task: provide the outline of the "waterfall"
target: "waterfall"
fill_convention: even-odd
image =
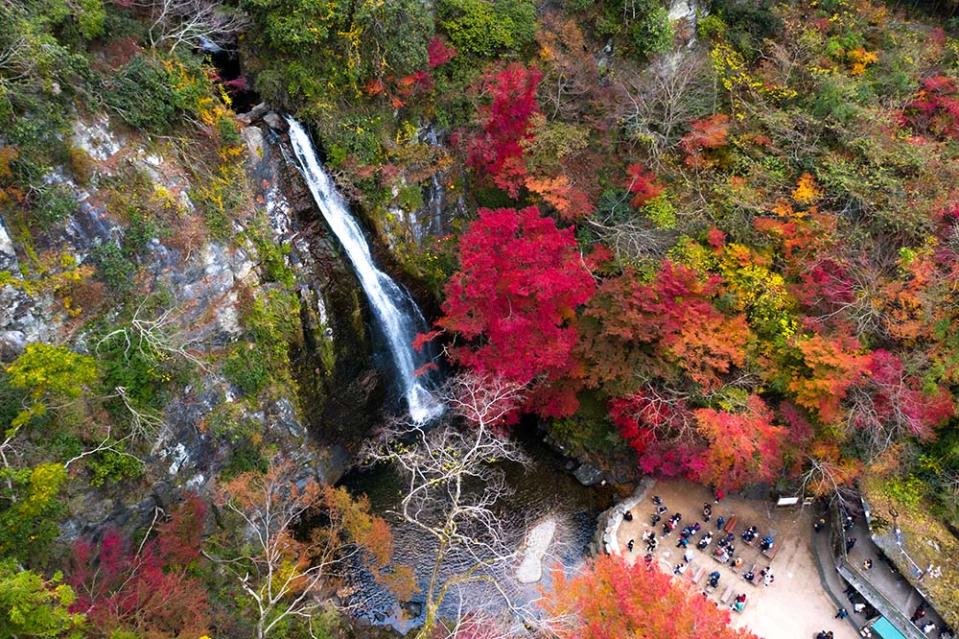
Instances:
[[[342,245],[355,271],[372,308],[374,316],[387,341],[411,417],[415,423],[425,423],[443,412],[444,407],[422,383],[415,373],[418,366],[426,363],[426,358],[413,349],[412,342],[417,334],[426,330],[426,324],[417,306],[408,293],[374,265],[369,246],[360,227],[352,216],[345,201],[335,188],[333,181],[320,164],[308,134],[302,125],[291,117],[287,116],[290,140],[302,172],[315,201],[328,224]]]

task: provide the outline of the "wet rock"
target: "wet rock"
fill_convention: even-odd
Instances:
[[[600,483],[603,479],[603,470],[588,463],[584,463],[577,468],[572,475],[584,486],[592,486]]]
[[[262,158],[266,152],[265,140],[262,129],[250,126],[243,129],[240,134],[246,145],[249,159],[255,164],[259,158]]]
[[[280,115],[272,111],[263,116],[263,121],[274,130],[281,131],[285,131],[287,127],[286,123]]]
[[[259,120],[270,110],[266,103],[261,102],[248,111],[237,115],[235,119],[244,124],[249,125]]]
[[[0,221],[0,270],[11,271],[17,271],[19,267],[19,263],[13,243],[1,219]]]
[[[403,602],[400,605],[404,612],[410,617],[414,619],[419,618],[423,611],[423,604],[419,602],[411,601]]]
[[[0,361],[5,362],[9,362],[17,358],[24,350],[27,344],[26,337],[22,331],[16,330],[10,331],[0,331]]]
[[[122,140],[112,132],[109,126],[109,119],[106,115],[102,115],[91,122],[80,119],[74,121],[72,141],[75,146],[83,150],[95,160],[104,161],[109,159],[120,151],[122,147]]]

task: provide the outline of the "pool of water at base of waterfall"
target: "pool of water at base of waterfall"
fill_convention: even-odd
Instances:
[[[514,433],[533,462],[527,470],[516,464],[502,464],[506,482],[514,491],[497,504],[497,510],[509,521],[506,530],[512,544],[521,545],[529,528],[549,516],[556,520],[557,530],[549,552],[552,562],[544,566],[544,578],[538,583],[524,585],[516,581],[514,573],[521,559],[514,560],[505,572],[512,593],[525,603],[540,598],[542,588],[549,588],[551,570],[560,564],[568,571],[580,566],[588,554],[588,547],[594,536],[599,514],[611,506],[615,497],[609,486],[584,487],[564,468],[567,460],[541,441],[533,425],[520,424]],[[432,569],[435,546],[427,534],[395,516],[390,516],[389,511],[399,509],[405,484],[392,468],[380,466],[349,473],[341,482],[354,496],[366,494],[375,513],[387,518],[393,529],[395,563],[414,567],[419,585],[423,585]],[[356,590],[352,600],[357,606],[353,614],[377,625],[386,625],[405,633],[423,622],[422,593],[418,593],[406,602],[400,602],[358,564],[352,586]],[[464,610],[494,612],[505,610],[505,605],[492,589],[474,585],[463,590]],[[453,614],[459,605],[459,593],[454,593],[441,608],[440,613]],[[457,567],[446,567],[441,574],[442,579],[457,572]]]

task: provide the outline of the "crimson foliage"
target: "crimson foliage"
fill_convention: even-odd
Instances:
[[[595,290],[595,284],[578,251],[572,228],[559,229],[552,218],[541,216],[536,206],[523,209],[480,209],[478,218],[460,238],[460,270],[448,281],[440,326],[457,333],[464,341],[451,352],[459,363],[483,373],[491,373],[521,384],[527,384],[541,378],[556,379],[566,374],[573,364],[572,351],[577,341],[577,330],[570,322],[577,306],[589,300]]]

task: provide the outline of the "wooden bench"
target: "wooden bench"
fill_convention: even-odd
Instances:
[[[727,533],[731,533],[735,534],[735,532],[737,521],[737,515],[732,515],[726,523],[723,529],[723,531]]]
[[[771,561],[776,555],[780,547],[780,543],[775,543],[771,548],[762,551],[762,555],[766,557]]]
[[[707,571],[705,566],[699,566],[696,570],[693,579],[693,584],[698,584],[702,582],[704,576],[706,575]]]
[[[720,602],[725,605],[729,603],[732,598],[734,594],[734,590],[732,586],[727,586],[720,599]]]

